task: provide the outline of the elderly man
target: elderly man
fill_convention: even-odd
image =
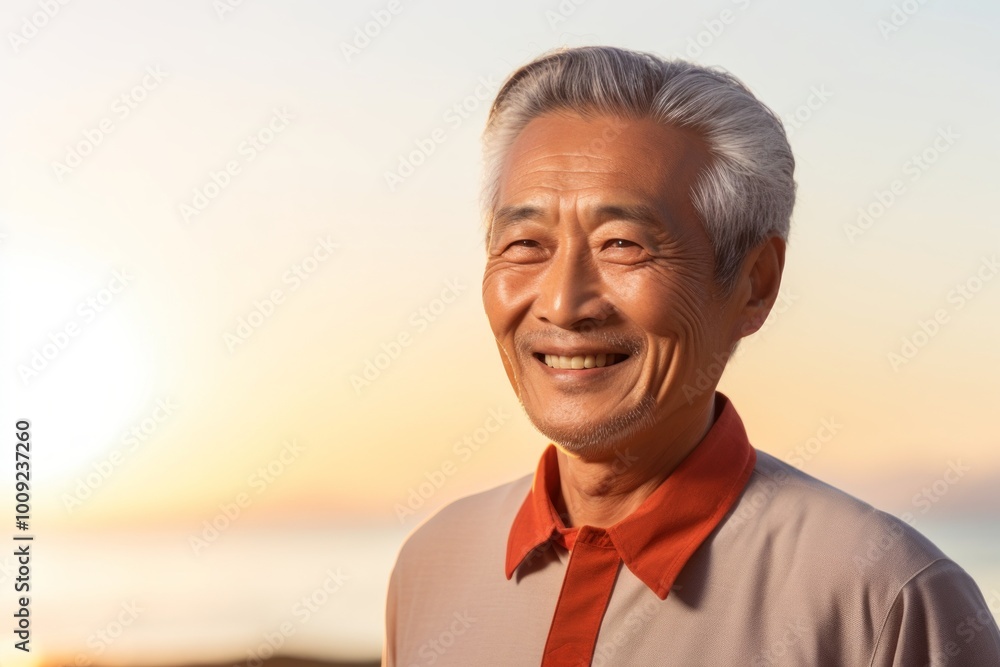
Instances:
[[[760,329],[778,294],[795,189],[793,158],[779,119],[732,76],[690,64],[609,47],[585,47],[549,53],[514,72],[497,95],[485,130],[487,254],[482,297],[506,373],[529,419],[549,440],[534,474],[448,505],[410,535],[398,556],[389,587],[384,665],[526,666],[639,665],[1000,665],[1000,634],[987,602],[967,573],[908,525],[752,447],[735,408],[714,386],[740,339]]]

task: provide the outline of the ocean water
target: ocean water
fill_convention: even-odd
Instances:
[[[409,527],[357,525],[260,530],[234,526],[209,542],[192,547],[190,534],[180,531],[82,533],[39,538],[34,547],[32,607],[35,655],[54,656],[84,664],[83,659],[113,664],[132,665],[197,660],[248,664],[275,651],[333,659],[377,659],[381,650],[385,591],[392,564]],[[1000,610],[1000,519],[968,519],[928,522],[916,526],[976,579],[996,615]]]
[[[225,661],[232,665],[249,664],[274,652],[331,659],[363,660],[380,657],[383,634],[384,602],[389,573],[407,530],[395,527],[358,525],[259,530],[235,525],[212,540],[192,546],[190,533],[180,531],[84,533],[37,538],[34,549],[32,612],[36,629],[34,651],[43,656],[57,656],[68,664],[87,664],[84,659],[105,664],[135,665]]]

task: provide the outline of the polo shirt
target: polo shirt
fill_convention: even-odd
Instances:
[[[733,665],[920,665],[1000,665],[1000,633],[992,612],[1000,612],[1000,592],[992,591],[988,603],[969,575],[909,525],[752,447],[730,399],[716,392],[716,419],[700,443],[630,516],[605,529],[589,526],[567,527],[555,509],[559,485],[558,452],[548,443],[533,474],[449,504],[410,533],[400,550],[388,584],[383,662],[384,667],[438,666]]]

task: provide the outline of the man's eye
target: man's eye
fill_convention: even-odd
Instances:
[[[613,239],[608,241],[605,245],[605,247],[618,248],[623,248],[635,246],[639,244],[623,239]]]
[[[530,239],[520,239],[515,241],[508,245],[508,248],[517,247],[538,247],[538,242]]]

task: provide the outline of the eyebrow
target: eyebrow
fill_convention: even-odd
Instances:
[[[609,219],[615,219],[629,221],[651,229],[656,232],[663,233],[667,228],[667,223],[656,210],[646,204],[611,204],[597,207],[594,212],[599,221],[603,222]],[[544,217],[544,211],[535,205],[510,205],[501,207],[494,217],[492,228],[493,234],[499,234],[506,228],[520,221],[538,219]]]

